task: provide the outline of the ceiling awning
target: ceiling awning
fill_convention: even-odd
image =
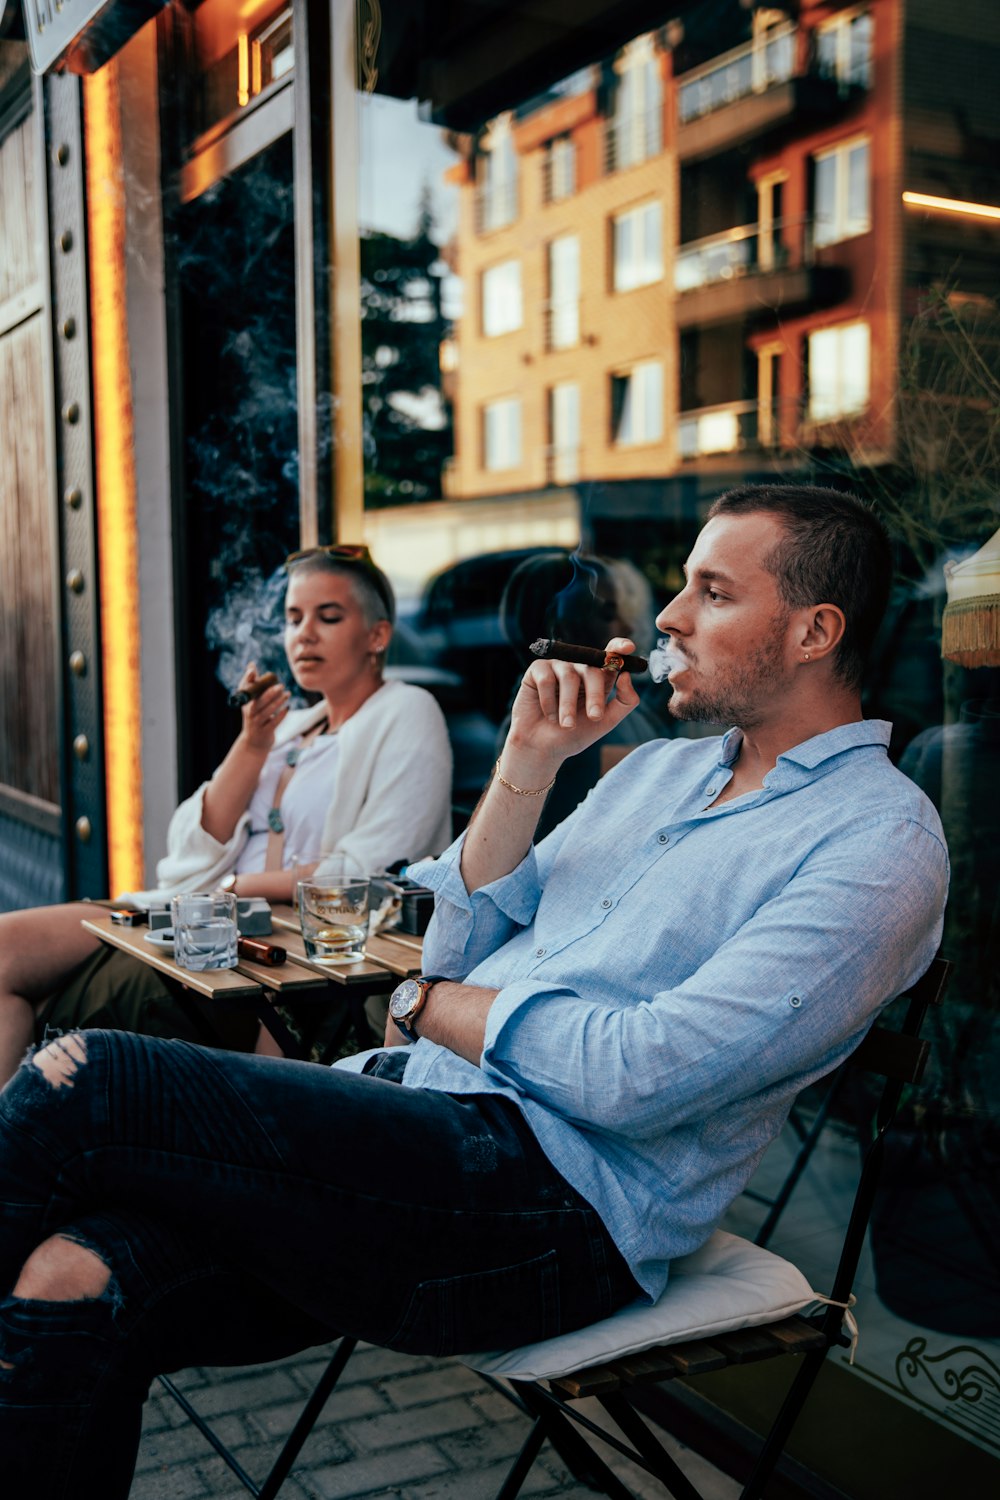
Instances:
[[[636,35],[665,23],[663,0],[475,0],[395,0],[391,6],[374,0],[357,0],[360,37],[380,26],[373,76],[375,93],[424,100],[436,122],[464,132],[476,129],[489,118],[544,91],[579,68],[608,55]],[[24,25],[35,72],[68,71],[87,74],[96,71],[153,16],[166,7],[170,0],[63,0],[58,9],[54,0],[6,0],[6,10],[23,3]],[[695,0],[678,0],[666,14],[678,16],[695,8]]]

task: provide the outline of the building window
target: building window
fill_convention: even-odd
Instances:
[[[510,225],[517,216],[517,158],[509,116],[503,116],[492,123],[477,163],[477,228],[479,232],[488,232]]]
[[[817,30],[816,51],[818,70],[822,76],[836,78],[844,90],[851,87],[870,88],[872,68],[873,19],[868,10],[840,15],[821,25]]]
[[[558,484],[573,483],[579,476],[580,422],[580,393],[578,384],[565,383],[554,386],[549,395],[549,431],[550,453],[549,476],[551,481]]]
[[[870,193],[869,141],[855,139],[813,157],[814,179],[814,243],[818,246],[829,244],[866,232],[871,228]]]
[[[509,260],[483,271],[481,282],[481,320],[483,334],[488,337],[498,336],[520,328],[523,320],[522,307],[521,266],[518,260]]]
[[[574,144],[570,136],[561,136],[550,141],[546,144],[543,171],[543,194],[545,202],[555,202],[572,196],[576,189],[576,153]]]
[[[651,35],[635,38],[623,51],[615,65],[617,83],[613,116],[608,123],[605,154],[606,171],[612,172],[636,165],[659,153],[663,142],[663,100],[659,61]]]
[[[816,331],[808,336],[809,415],[813,421],[822,422],[855,415],[864,411],[868,405],[870,385],[870,330],[867,323],[859,322]]]
[[[613,288],[617,293],[659,281],[663,276],[662,233],[662,209],[660,203],[653,201],[613,218]]]
[[[612,441],[619,446],[631,446],[656,442],[663,438],[663,365],[658,361],[647,361],[633,366],[631,370],[611,376]]]
[[[483,458],[484,468],[489,471],[499,471],[519,468],[521,461],[521,401],[517,398],[506,398],[485,405],[483,415]]]
[[[550,349],[561,349],[576,346],[580,337],[580,259],[579,238],[573,234],[554,239],[548,246],[548,282],[549,298],[548,305],[547,344]]]

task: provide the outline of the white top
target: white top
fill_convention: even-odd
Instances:
[[[281,867],[285,869],[319,860],[322,853],[322,815],[333,799],[338,773],[340,744],[337,732],[316,737],[300,750],[293,773],[284,788],[279,805],[284,837],[281,853]],[[265,762],[249,805],[249,837],[235,864],[236,874],[257,873],[265,870],[269,833],[268,817],[273,807],[279,780],[287,768],[290,747],[284,745],[273,748]],[[291,750],[301,747],[302,736],[298,736]]]
[[[380,687],[340,729],[338,774],[328,805],[314,810],[323,854],[346,854],[368,871],[377,871],[396,861],[437,854],[450,843],[452,757],[443,713],[427,691],[393,680]],[[119,897],[150,906],[180,892],[210,888],[235,869],[251,828],[249,810],[242,815],[230,839],[222,844],[201,826],[205,783],[175,811],[168,832],[168,852],[157,866],[157,885],[153,890],[125,893]],[[277,731],[275,745],[286,748],[324,716],[323,703],[288,715]]]

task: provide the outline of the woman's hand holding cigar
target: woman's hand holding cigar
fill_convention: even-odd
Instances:
[[[255,665],[251,663],[247,668],[236,692],[231,695],[230,701],[241,706],[243,719],[242,738],[249,747],[257,751],[269,752],[273,745],[275,731],[287,712],[291,696],[273,672],[257,675]]]

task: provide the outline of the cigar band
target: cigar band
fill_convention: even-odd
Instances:
[[[620,655],[616,653],[606,653],[605,660],[603,666],[603,670],[611,672],[620,672],[624,666],[624,658]]]

